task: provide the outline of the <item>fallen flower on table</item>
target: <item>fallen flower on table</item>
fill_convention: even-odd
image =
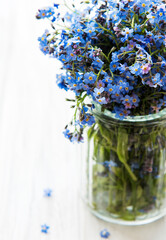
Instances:
[[[44,192],[44,196],[47,197],[51,197],[52,193],[52,190],[48,188],[49,189],[45,189]]]
[[[110,235],[110,234],[107,229],[105,229],[101,231],[100,234],[101,238],[103,238],[108,239]]]
[[[47,234],[48,233],[48,229],[51,228],[45,224],[43,225],[41,225],[41,232]]]

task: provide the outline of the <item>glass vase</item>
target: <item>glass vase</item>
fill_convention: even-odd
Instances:
[[[159,113],[145,116],[129,117],[123,121],[118,119],[110,112],[106,110],[103,114],[99,108],[94,113],[97,124],[88,130],[87,139],[86,164],[84,167],[84,195],[87,203],[91,211],[98,217],[106,221],[126,225],[137,225],[149,223],[158,219],[166,214],[166,109]]]

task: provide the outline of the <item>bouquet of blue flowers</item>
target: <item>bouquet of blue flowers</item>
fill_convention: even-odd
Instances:
[[[52,27],[52,31],[46,30],[44,34],[39,38],[40,48],[43,53],[57,59],[62,62],[63,73],[57,76],[57,83],[59,87],[67,91],[70,90],[75,93],[75,99],[68,100],[72,102],[72,106],[75,110],[74,117],[71,124],[74,130],[72,133],[66,125],[65,136],[72,141],[81,141],[84,127],[94,125],[95,119],[91,110],[94,106],[92,102],[100,104],[103,112],[106,109],[114,113],[116,117],[123,120],[128,116],[146,115],[160,111],[166,106],[166,77],[165,73],[166,67],[166,6],[163,0],[93,0],[91,1],[83,1],[81,7],[76,8],[74,4],[71,9],[61,16],[59,4],[39,10],[36,16],[39,19],[48,19]],[[88,98],[93,101],[87,103]],[[65,2],[63,3],[69,8]]]
[[[57,74],[57,85],[66,91],[73,91],[75,96],[71,99],[66,99],[74,110],[73,120],[65,127],[64,135],[72,142],[82,142],[84,129],[88,126],[88,157],[87,177],[89,182],[87,188],[89,204],[98,216],[107,220],[111,217],[127,221],[145,219],[152,215],[152,219],[157,219],[157,210],[162,217],[166,193],[166,169],[165,165],[166,147],[166,113],[164,109],[166,104],[166,0],[84,0],[78,4],[67,5],[65,1],[62,5],[57,4],[37,11],[36,19],[48,19],[51,24],[51,30],[46,30],[44,34],[38,39],[41,51],[45,54],[57,59],[62,63],[61,74]],[[66,6],[66,12],[62,14],[61,7]]]

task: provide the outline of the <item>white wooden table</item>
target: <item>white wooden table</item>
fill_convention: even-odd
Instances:
[[[8,0],[6,1],[0,0],[0,118],[0,240],[39,240],[43,239],[56,240],[99,240],[99,231],[106,227],[111,233],[111,239],[116,240],[164,240],[166,235],[166,218],[145,226],[133,227],[125,227],[106,223],[92,216],[80,198],[79,193],[79,160],[74,153],[76,150],[76,146],[68,142],[62,134],[63,128],[70,119],[70,114],[68,105],[65,101],[65,92],[59,90],[55,83],[55,75],[58,70],[57,62],[44,56],[38,49],[37,37],[44,31],[45,23],[36,21],[34,16],[37,9],[50,3],[45,0]],[[51,198],[43,198],[43,190],[48,187],[53,190],[53,194]],[[41,225],[45,223],[50,226],[49,234],[46,235],[41,233]]]

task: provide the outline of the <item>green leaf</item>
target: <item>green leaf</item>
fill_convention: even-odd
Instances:
[[[125,129],[121,127],[121,128],[118,129],[118,135],[117,148],[117,152],[119,159],[124,165],[126,169],[133,181],[137,181],[137,177],[135,175],[132,171],[130,167],[127,163],[128,155],[127,157],[128,149],[127,151],[128,147],[128,134]]]
[[[139,199],[142,195],[143,191],[140,185],[139,187],[138,185],[137,190],[137,199]]]

